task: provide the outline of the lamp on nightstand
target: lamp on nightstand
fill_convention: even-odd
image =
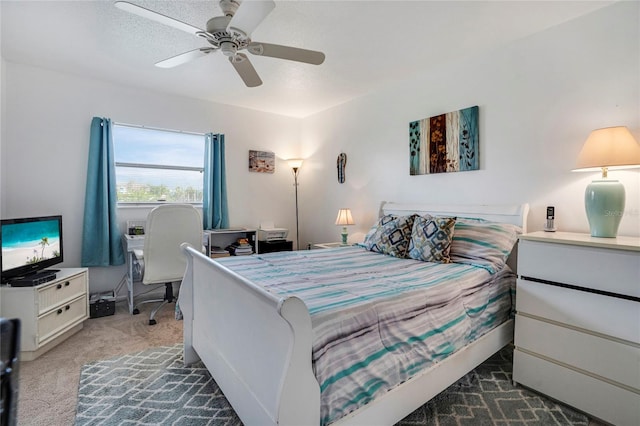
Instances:
[[[625,204],[625,188],[619,181],[607,178],[608,170],[640,167],[640,146],[626,127],[620,126],[599,129],[592,131],[585,143],[578,157],[575,171],[602,171],[602,179],[594,180],[587,186],[585,193],[585,207],[592,237],[616,237],[619,225],[624,212]]]
[[[343,208],[339,210],[338,215],[335,224],[343,226],[342,233],[342,244],[347,244],[347,239],[348,235],[347,230],[347,225],[355,225],[349,208]]]

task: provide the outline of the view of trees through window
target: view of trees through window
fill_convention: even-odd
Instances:
[[[117,196],[119,203],[149,203],[164,202],[187,203],[202,203],[203,191],[204,137],[203,135],[128,126],[115,124],[113,128],[113,136],[116,171]]]

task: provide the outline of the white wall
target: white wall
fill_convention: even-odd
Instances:
[[[256,226],[263,220],[275,220],[279,225],[295,229],[295,214],[291,173],[285,161],[277,159],[275,174],[248,173],[248,150],[253,149],[272,151],[281,159],[298,156],[300,129],[297,119],[196,100],[148,92],[6,61],[3,78],[2,95],[7,99],[3,110],[4,136],[2,146],[2,218],[56,214],[63,214],[65,261],[62,266],[78,266],[80,262],[81,241],[90,122],[93,116],[109,117],[116,122],[139,124],[148,126],[202,132],[214,131],[225,134],[229,212],[231,226]],[[114,288],[125,273],[125,267],[111,268],[90,268],[91,291],[102,291]],[[122,209],[119,219],[124,223],[127,219],[143,219],[149,209]]]
[[[308,158],[300,172],[301,242],[339,241],[340,228],[333,224],[339,207],[351,207],[356,225],[350,228],[350,241],[359,241],[374,221],[380,201],[412,201],[458,203],[531,203],[529,230],[542,230],[546,205],[556,206],[556,224],[562,231],[589,232],[583,201],[585,186],[599,174],[571,172],[583,143],[592,129],[625,124],[640,142],[640,2],[621,2],[609,7],[490,52],[443,66],[410,81],[399,82],[394,86],[305,119],[303,125],[303,157]],[[414,176],[409,176],[408,122],[474,105],[480,107],[480,171]],[[610,172],[610,177],[620,179],[626,187],[627,205],[619,233],[623,235],[640,235],[640,173],[636,171]],[[336,157],[342,151],[348,155],[345,184],[337,184]]]
[[[339,241],[340,228],[333,224],[339,207],[351,207],[356,223],[350,230],[350,240],[359,241],[374,221],[380,201],[423,201],[457,203],[531,203],[530,230],[541,230],[546,205],[555,205],[560,230],[588,232],[583,206],[584,187],[598,174],[570,172],[582,145],[592,128],[625,124],[640,141],[640,3],[622,2],[490,52],[443,66],[413,79],[302,120],[189,99],[153,93],[5,61],[2,77],[1,217],[53,214],[64,215],[65,241],[65,266],[79,266],[89,127],[92,116],[106,116],[120,122],[201,132],[214,131],[226,134],[229,201],[232,226],[254,226],[268,218],[291,230],[290,237],[296,240],[292,176],[284,161],[278,161],[275,175],[248,173],[247,158],[249,149],[271,150],[280,158],[305,157],[299,178],[301,243]],[[481,170],[437,175],[409,176],[408,125],[410,121],[474,105],[480,106]],[[640,235],[640,172],[610,172],[627,186],[627,206],[619,234]],[[91,269],[91,292],[112,289],[124,275],[124,267]],[[337,184],[336,157],[342,151],[347,153],[346,184]],[[122,210],[120,221],[145,217],[148,210]]]

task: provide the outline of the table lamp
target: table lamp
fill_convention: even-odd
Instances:
[[[347,229],[346,225],[355,225],[349,208],[343,208],[339,210],[338,215],[335,224],[343,226],[342,233],[342,244],[347,244],[347,235],[348,237]]]
[[[640,146],[626,127],[619,126],[599,129],[592,131],[586,141],[579,155],[574,171],[602,171],[602,179],[593,180],[587,187],[585,193],[585,208],[590,228],[591,236],[596,237],[613,238],[617,236],[618,228],[624,212],[625,204],[625,190],[623,185],[618,181],[607,177],[608,170],[640,167]]]

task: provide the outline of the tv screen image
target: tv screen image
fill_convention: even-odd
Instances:
[[[26,218],[2,220],[1,230],[2,270],[2,277],[3,281],[16,276],[23,275],[40,270],[55,264],[62,262],[62,223],[61,216],[47,216],[49,217]]]

